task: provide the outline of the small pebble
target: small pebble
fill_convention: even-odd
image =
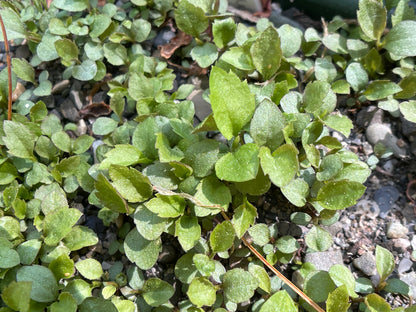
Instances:
[[[390,238],[396,239],[397,238],[401,238],[407,235],[408,231],[408,230],[405,226],[400,223],[396,221],[393,221],[389,223],[387,227],[387,237]],[[410,247],[410,243],[409,241],[409,245]]]
[[[380,217],[384,219],[385,218],[392,207],[392,205],[396,202],[399,197],[399,192],[396,187],[392,186],[383,186],[375,192],[374,197],[374,199],[377,203],[380,209]]]
[[[18,82],[17,81],[16,87],[12,94],[12,101],[14,102],[18,100],[21,95],[26,89],[24,85],[22,83]]]
[[[362,256],[353,260],[353,265],[367,276],[372,276],[376,274],[376,263],[375,258],[373,254],[369,252],[365,252]]]
[[[76,90],[72,90],[71,92],[70,90],[70,98],[75,105],[75,107],[79,110],[81,110],[83,106],[83,103],[80,97],[80,92]]]
[[[411,245],[413,250],[416,250],[416,235],[414,235],[411,241]]]
[[[62,102],[59,108],[64,118],[68,119],[69,121],[76,122],[80,119],[78,111],[73,103],[70,99],[66,99],[63,103]]]
[[[410,246],[411,245],[409,240],[405,238],[396,238],[398,239],[394,239],[393,245],[395,249],[399,252],[403,252],[407,250]]]
[[[336,250],[334,251],[315,252],[306,254],[304,262],[309,262],[315,265],[315,266],[317,270],[321,270],[328,271],[333,265],[338,264],[343,264],[342,252],[340,250]]]
[[[408,271],[412,268],[413,264],[413,262],[411,260],[407,258],[403,258],[400,262],[398,268],[398,273],[400,274],[404,273]]]
[[[60,94],[65,90],[68,88],[69,88],[70,82],[69,80],[62,80],[54,85],[52,89],[52,94]]]

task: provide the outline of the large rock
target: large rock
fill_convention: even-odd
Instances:
[[[339,264],[343,264],[342,252],[340,250],[336,250],[334,251],[315,252],[306,254],[304,261],[304,262],[308,262],[313,263],[317,270],[329,271],[328,270],[334,265]]]

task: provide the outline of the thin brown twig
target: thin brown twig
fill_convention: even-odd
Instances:
[[[8,75],[8,120],[12,120],[12,91],[13,93],[12,86],[12,79],[11,64],[11,60],[9,46],[5,27],[1,14],[0,15],[0,23],[3,35],[5,47],[5,51],[7,63]]]
[[[259,253],[243,236],[242,241],[259,260],[265,265],[286,284],[303,299],[318,312],[325,312],[325,310],[323,309],[294,284],[280,272]],[[195,204],[203,208],[220,209],[223,217],[226,221],[231,221],[224,209],[221,205],[216,204],[212,205],[205,205],[192,195],[185,193],[177,193],[170,190],[164,189],[157,186],[153,186],[153,190],[163,195],[171,196],[176,195],[184,198],[189,200]]]

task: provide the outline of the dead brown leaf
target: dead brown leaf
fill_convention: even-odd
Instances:
[[[176,36],[170,40],[170,42],[164,45],[160,46],[159,47],[161,52],[161,56],[167,59],[169,59],[178,48],[182,46],[187,45],[191,42],[192,38],[192,36],[185,33],[179,30]]]
[[[86,105],[86,106],[79,111],[79,114],[81,118],[94,117],[98,117],[110,114],[112,111],[109,105],[103,102],[99,102],[101,103],[94,103]]]

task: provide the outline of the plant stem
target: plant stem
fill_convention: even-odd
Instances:
[[[5,50],[7,63],[8,75],[8,120],[11,120],[12,116],[12,79],[11,64],[11,60],[9,46],[5,27],[2,18],[1,13],[0,15],[0,23],[3,35],[4,42],[5,46]]]
[[[321,307],[310,298],[287,278],[280,272],[259,253],[243,236],[242,238],[241,238],[243,242],[257,258],[286,284],[295,292],[318,312],[326,312]],[[213,204],[215,205],[205,205],[193,196],[186,193],[177,193],[170,190],[164,189],[157,186],[153,186],[153,190],[163,195],[171,196],[175,195],[180,196],[184,198],[189,200],[195,204],[201,207],[208,208],[213,208],[220,209],[223,217],[226,221],[231,221],[224,209],[221,205]]]

